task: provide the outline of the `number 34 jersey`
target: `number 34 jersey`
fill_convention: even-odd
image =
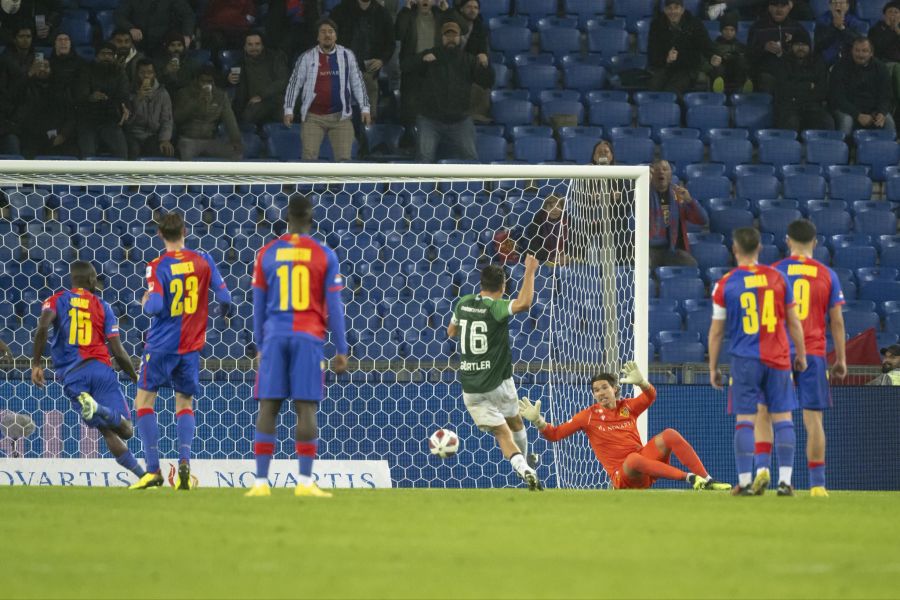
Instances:
[[[106,344],[107,339],[120,335],[116,318],[109,304],[87,290],[79,288],[57,292],[43,303],[42,310],[56,313],[49,342],[55,371],[58,379],[62,381],[70,370],[85,360],[95,359],[111,367],[110,357]]]
[[[212,286],[220,302],[230,302],[230,294],[212,258],[206,253],[183,249],[175,252],[167,252],[148,264],[146,275],[148,290],[151,297],[148,303],[159,303],[153,296],[158,295],[162,299],[160,311],[154,313],[150,329],[146,339],[145,352],[184,354],[201,350],[205,345],[208,314],[208,291]]]
[[[712,319],[717,320],[726,320],[725,335],[731,342],[730,352],[732,356],[755,359],[770,367],[786,370],[791,368],[789,344],[786,331],[786,312],[795,305],[793,293],[785,277],[780,271],[764,264],[735,268],[718,281],[712,293],[713,310]]]
[[[458,327],[460,359],[460,378],[464,393],[485,393],[496,389],[504,381],[512,377],[511,353],[509,342],[509,319],[511,315],[511,302],[507,300],[496,300],[478,295],[471,294],[461,297],[454,309],[451,322]]]

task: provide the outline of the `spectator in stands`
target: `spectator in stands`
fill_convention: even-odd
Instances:
[[[245,35],[243,47],[243,56],[237,68],[232,70],[227,77],[229,83],[236,86],[233,104],[234,111],[240,122],[257,125],[281,119],[284,101],[284,96],[289,74],[285,57],[281,51],[266,49],[261,33],[251,32]]]
[[[195,16],[187,0],[122,0],[114,14],[115,27],[129,30],[136,45],[153,56],[161,53],[163,41],[172,29],[180,31],[185,47],[189,47],[195,28]]]
[[[650,244],[650,265],[652,269],[658,266],[697,266],[697,262],[690,253],[690,246],[687,234],[687,222],[703,226],[707,225],[708,219],[706,211],[690,194],[686,188],[672,182],[672,169],[667,160],[657,159],[651,165],[650,214],[649,236]]]
[[[174,122],[171,99],[166,89],[157,81],[154,64],[143,57],[137,65],[135,81],[132,86],[131,100],[132,114],[125,127],[128,146],[129,158],[133,160],[143,156],[162,156],[170,158],[174,156],[174,148],[172,141]]]
[[[56,103],[67,107],[68,114],[76,114],[77,107],[76,96],[76,89],[80,80],[84,77],[84,73],[90,64],[76,53],[72,46],[71,40],[68,34],[60,32],[55,35],[53,50],[49,58],[52,87]],[[77,133],[73,130],[67,140],[75,144],[77,138]],[[70,152],[74,155],[78,152]]]
[[[715,20],[727,15],[744,20],[756,20],[765,10],[768,0],[707,0],[706,13],[710,20]],[[808,0],[794,0],[790,15],[794,19],[798,21],[809,21],[815,18]]]
[[[611,144],[605,140],[600,140],[594,147],[592,154],[592,159],[591,164],[596,165],[614,165],[615,163],[614,153]]]
[[[235,161],[240,159],[242,154],[242,138],[229,99],[224,91],[215,85],[215,69],[210,65],[205,65],[200,70],[192,85],[181,89],[176,96],[175,105],[175,121],[179,133],[178,148],[181,159],[187,161],[200,157],[210,157],[226,159]],[[217,131],[220,124],[224,126],[228,140],[217,138]]]
[[[18,27],[22,26],[33,28],[33,33],[38,46],[47,46],[60,22],[62,6],[59,0],[3,0],[0,4],[0,44],[5,45],[12,43]]]
[[[352,115],[351,96],[358,103],[364,124],[371,124],[369,101],[356,58],[350,50],[337,44],[337,26],[331,19],[321,19],[318,26],[318,45],[304,53],[297,61],[288,84],[284,105],[284,123],[288,128],[294,120],[294,110],[297,98],[301,96],[301,120],[302,160],[317,160],[324,137],[328,135],[336,161],[350,161],[354,132],[351,120]]]
[[[256,23],[256,4],[254,0],[209,0],[200,21],[203,46],[208,49],[213,57],[218,57],[222,50],[241,47],[246,35]]]
[[[13,42],[0,57],[0,72],[4,73],[7,86],[16,87],[25,80],[35,58],[35,52],[32,44],[33,38],[31,26],[22,25],[16,30]]]
[[[428,163],[434,163],[439,144],[443,139],[456,149],[453,158],[478,161],[475,143],[475,127],[469,112],[472,83],[491,88],[495,76],[486,54],[470,55],[460,47],[461,29],[458,23],[449,19],[442,25],[442,44],[411,57],[407,57],[401,64],[401,70],[421,80],[420,101],[420,112],[416,120],[418,131],[417,161]]]
[[[834,121],[827,108],[828,90],[827,69],[819,56],[811,52],[809,36],[804,29],[794,35],[790,48],[779,68],[775,93],[775,102],[776,124],[778,128],[800,131],[807,129],[834,129]]]
[[[565,265],[568,261],[568,256],[564,250],[568,236],[568,224],[564,216],[564,198],[554,195],[550,195],[545,199],[541,209],[537,211],[531,223],[526,230],[525,237],[529,245],[529,253],[534,254],[540,263],[550,262]]]
[[[900,101],[900,0],[891,0],[884,5],[882,20],[878,21],[868,32],[868,36],[873,45],[876,58],[885,63],[891,75],[895,103]]]
[[[489,55],[489,31],[480,13],[480,0],[457,0],[456,9],[465,22],[468,28],[468,34],[462,36],[462,45],[466,52],[474,56],[481,54]],[[476,122],[490,122],[492,119],[490,115],[490,90],[477,84],[473,84],[470,108],[470,114]]]
[[[38,155],[77,155],[76,132],[76,124],[74,107],[70,102],[60,101],[60,95],[55,87],[59,84],[51,76],[52,66],[49,60],[36,60],[29,71],[27,81],[16,92],[19,105],[15,118],[17,125],[22,154],[30,159]]]
[[[408,73],[403,70],[404,60],[409,64],[417,63],[411,58],[419,56],[426,50],[441,45],[441,25],[453,16],[447,13],[448,5],[446,0],[435,1],[433,6],[432,0],[405,0],[406,5],[397,16],[395,27],[396,38],[400,41],[399,57],[401,69],[400,91],[401,95],[400,104],[401,118],[409,133],[416,121],[419,110],[423,104],[418,97],[423,83],[421,74]]]
[[[830,11],[819,16],[816,21],[814,43],[817,54],[821,56],[826,66],[831,67],[843,57],[848,54],[854,40],[865,36],[867,24],[850,11],[850,0],[830,0]]]
[[[343,0],[332,12],[330,17],[336,24],[346,47],[352,50],[357,59],[365,83],[372,119],[376,120],[379,95],[379,74],[384,65],[389,62],[395,49],[394,30],[393,23],[385,8],[375,0]]]
[[[495,256],[493,263],[504,265],[513,265],[518,264],[521,260],[520,254],[517,250],[516,240],[512,236],[509,230],[504,229],[496,232],[493,238]]]
[[[709,75],[712,90],[719,93],[724,92],[728,94],[740,91],[746,93],[752,91],[752,83],[748,77],[749,71],[746,57],[747,49],[746,45],[737,40],[737,20],[734,12],[720,18],[720,34],[714,42],[715,54],[721,57],[721,63],[717,67],[710,65]]]
[[[663,14],[655,16],[651,22],[647,54],[649,69],[653,76],[650,83],[651,89],[659,91],[671,91],[680,94],[696,89],[704,63],[708,60],[713,67],[720,67],[722,59],[715,53],[715,49],[702,22],[685,10],[683,0],[665,0]]]
[[[180,90],[191,85],[194,81],[201,66],[197,61],[187,56],[184,39],[180,32],[173,31],[167,34],[165,42],[165,53],[156,61],[156,72],[159,80],[166,88],[171,98],[175,97]]]
[[[900,344],[894,344],[880,350],[883,358],[882,370],[883,374],[868,382],[868,385],[885,385],[900,386]]]
[[[789,15],[793,6],[792,0],[768,0],[768,9],[766,14],[760,18],[751,26],[748,37],[748,57],[755,90],[772,94],[775,88],[777,73],[791,39],[804,27]]]
[[[863,128],[876,128],[896,132],[895,123],[890,112],[892,100],[890,76],[885,65],[873,56],[873,47],[868,38],[860,38],[853,43],[850,57],[844,59],[833,68],[831,74],[831,106],[836,125],[848,138],[854,129]]]
[[[20,154],[20,146],[18,138],[16,135],[15,116],[16,104],[14,98],[14,91],[7,83],[7,77],[5,73],[0,70],[0,154],[5,155],[16,155]]]
[[[318,0],[270,0],[267,18],[266,32],[271,47],[280,49],[286,56],[290,64],[293,64],[299,55],[316,45],[317,33],[316,24],[320,20],[319,4]]]
[[[125,72],[131,85],[135,82],[138,63],[144,58],[144,55],[136,49],[130,32],[126,29],[117,29],[113,32],[110,40],[116,49],[116,62],[122,67]]]
[[[101,143],[114,158],[122,160],[127,159],[127,144],[122,126],[129,116],[128,101],[128,84],[126,75],[115,59],[115,46],[107,41],[97,50],[95,62],[91,63],[85,70],[82,78],[76,82],[75,95],[77,115],[77,130],[78,144],[82,158],[96,156]]]

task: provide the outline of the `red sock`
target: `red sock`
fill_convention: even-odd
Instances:
[[[661,435],[663,440],[675,455],[691,472],[704,478],[708,477],[708,473],[698,456],[692,447],[681,435],[678,431],[670,428],[663,431]]]
[[[666,463],[648,458],[636,453],[629,455],[624,464],[634,470],[654,478],[661,478],[675,480],[686,480],[687,473]]]

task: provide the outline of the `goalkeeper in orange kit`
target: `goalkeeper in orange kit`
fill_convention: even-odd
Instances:
[[[555,442],[581,431],[585,433],[598,460],[609,475],[615,489],[647,489],[658,479],[685,480],[694,490],[730,490],[732,485],[719,482],[711,478],[691,445],[674,429],[669,428],[655,436],[646,444],[642,443],[636,422],[638,416],[650,407],[656,398],[656,389],[644,378],[635,362],[628,362],[623,366],[621,382],[613,374],[601,373],[591,379],[591,392],[596,403],[579,412],[568,421],[559,425],[548,424],[540,414],[540,400],[533,404],[526,397],[519,401],[520,415],[534,424],[547,441]],[[643,392],[636,398],[619,399],[619,383],[638,385]],[[673,453],[691,472],[686,472],[668,464]]]

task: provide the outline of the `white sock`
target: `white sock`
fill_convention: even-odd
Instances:
[[[297,480],[297,481],[299,485],[308,486],[313,482],[311,476],[298,475]]]
[[[528,452],[528,442],[527,433],[524,427],[521,431],[512,431],[512,436],[515,443],[523,455],[527,456]]]
[[[269,485],[267,478],[260,477],[256,477],[255,482],[256,485]]]
[[[512,466],[517,473],[522,476],[531,470],[527,463],[525,458],[522,454],[518,453],[509,458],[509,460]]]
[[[792,472],[792,466],[779,466],[779,483],[783,482],[789,485],[791,484]]]
[[[749,471],[745,473],[739,473],[739,478],[738,485],[741,487],[746,487],[750,485],[752,481],[752,475]]]
[[[759,473],[764,472],[768,473],[769,472],[769,468],[767,467],[761,467],[756,470],[756,474],[758,475]]]

